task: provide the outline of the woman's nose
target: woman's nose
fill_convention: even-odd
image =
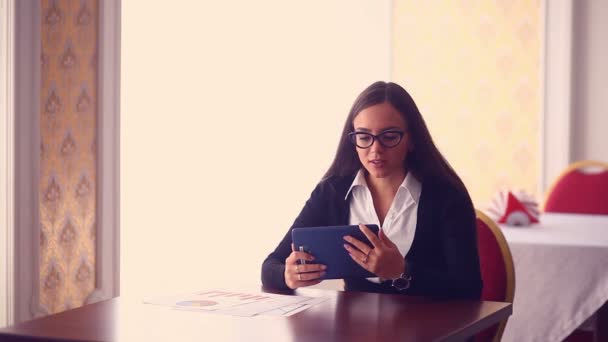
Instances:
[[[384,150],[384,146],[382,146],[382,145],[378,139],[375,139],[370,148],[370,152],[380,152]]]

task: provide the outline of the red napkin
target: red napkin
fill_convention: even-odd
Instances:
[[[488,215],[497,222],[503,224],[515,226],[526,226],[534,223],[538,223],[538,206],[532,197],[520,191],[517,196],[510,191],[501,191],[487,210]]]

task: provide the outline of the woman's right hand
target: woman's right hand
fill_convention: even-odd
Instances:
[[[296,251],[292,242],[292,253],[285,259],[285,270],[284,275],[285,281],[288,287],[295,290],[300,287],[312,286],[319,283],[323,280],[319,278],[325,275],[326,266],[321,264],[297,264],[300,259],[308,261],[314,260],[314,256],[304,252]]]

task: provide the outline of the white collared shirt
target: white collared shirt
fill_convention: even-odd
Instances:
[[[380,225],[378,217],[375,210],[371,193],[365,179],[365,173],[360,169],[346,195],[345,200],[352,191],[352,198],[350,203],[349,216],[349,225],[368,224],[375,224],[379,226],[390,240],[396,244],[400,253],[405,256],[411,247],[415,233],[417,221],[417,214],[422,185],[409,171],[399,187],[389,209],[382,225]],[[376,283],[380,282],[379,278],[367,278],[368,280]]]

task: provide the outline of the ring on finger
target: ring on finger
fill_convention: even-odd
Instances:
[[[302,280],[301,277],[301,273],[298,273],[298,280],[301,281]]]
[[[369,256],[372,251],[372,249],[369,249],[365,255],[365,260],[364,258],[363,263],[367,263],[369,258]]]

